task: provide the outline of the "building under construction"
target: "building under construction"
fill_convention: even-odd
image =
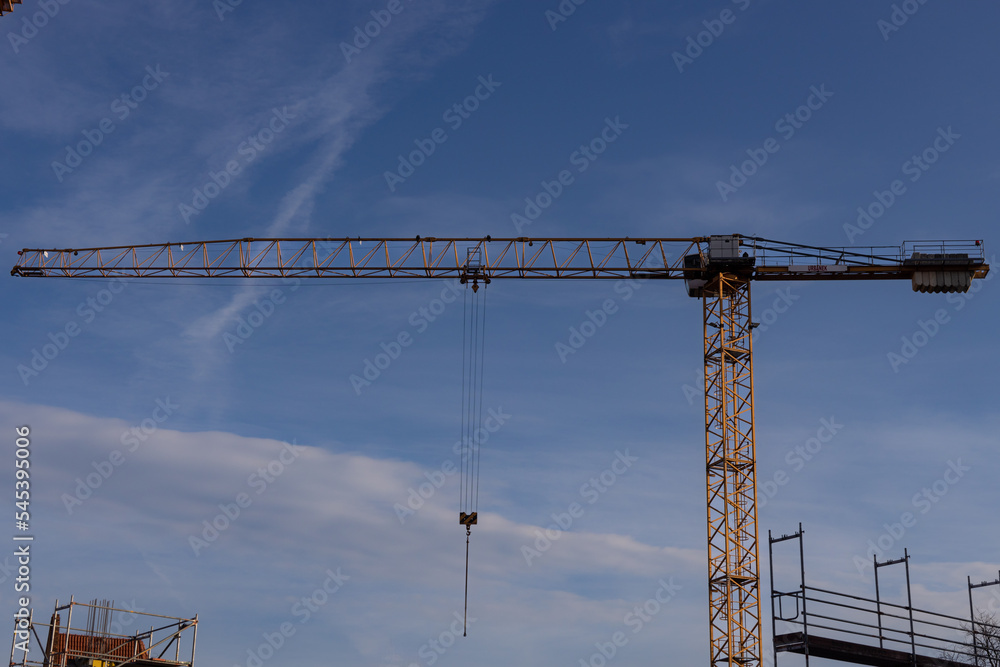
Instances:
[[[172,617],[116,608],[113,602],[96,600],[88,604],[76,602],[71,598],[69,603],[61,606],[57,600],[49,622],[45,623],[29,617],[25,627],[16,620],[10,663],[11,667],[117,667],[127,665],[131,667],[193,667],[198,619]]]

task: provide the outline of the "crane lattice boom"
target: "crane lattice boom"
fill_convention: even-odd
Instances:
[[[976,278],[984,277],[987,268],[980,241],[906,243],[899,247],[820,248],[734,235],[686,238],[434,238],[257,238],[72,249],[24,249],[11,275],[34,277],[147,277],[204,278],[227,277],[268,278],[280,277],[319,278],[460,278],[469,276],[469,256],[477,256],[477,272],[484,278],[556,279],[690,278],[703,269],[718,251],[744,253],[754,260],[753,280],[907,279],[918,273],[973,271]]]

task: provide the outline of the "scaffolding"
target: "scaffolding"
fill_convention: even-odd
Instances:
[[[80,603],[71,598],[68,604],[60,606],[57,599],[49,624],[34,619],[33,609],[27,619],[16,619],[11,651],[10,667],[193,667],[197,632],[198,618],[183,618],[158,615],[115,607],[113,602],[105,600]]]
[[[803,531],[800,523],[798,532],[773,538],[769,530],[769,562],[771,574],[771,608],[773,645],[776,666],[778,653],[795,653],[803,656],[808,667],[811,658],[821,658],[877,667],[971,667],[997,664],[995,640],[1000,636],[1000,626],[976,617],[973,595],[975,589],[1000,584],[1000,579],[973,584],[968,578],[969,618],[962,618],[913,607],[909,567],[910,554],[905,549],[903,558],[880,561],[873,555],[875,578],[875,598],[871,599],[811,586],[805,582]],[[797,590],[778,590],[774,578],[774,545],[798,539],[800,582]],[[888,603],[882,594],[879,578],[880,568],[904,564],[906,595],[906,604]]]

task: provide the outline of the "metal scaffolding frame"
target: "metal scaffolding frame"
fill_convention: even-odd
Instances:
[[[972,619],[970,626],[973,648],[974,664],[979,664],[980,657],[979,652],[983,642],[978,639],[980,633],[979,627],[987,625],[975,620],[975,609],[973,595],[973,591],[977,589],[993,586],[1000,586],[1000,571],[998,571],[998,578],[993,581],[985,581],[975,584],[972,583],[971,576],[967,577],[967,581],[969,598],[970,618]],[[996,632],[992,633],[986,632],[985,637],[997,637]],[[995,661],[1000,657],[999,655],[988,656]],[[995,651],[999,648],[995,646],[991,648]]]
[[[118,608],[108,601],[76,602],[72,597],[68,604],[60,606],[57,599],[49,624],[34,619],[34,609],[24,626],[15,618],[10,661],[10,667],[71,667],[82,664],[110,667],[193,667],[197,635],[198,615],[191,618],[172,617]],[[148,623],[150,629],[124,635],[123,630],[134,625],[144,628]],[[79,620],[81,611],[86,613],[86,624],[74,627],[74,620]],[[181,648],[190,639],[190,650]],[[38,659],[29,657],[37,651]],[[167,655],[171,648],[173,655]]]
[[[964,667],[980,664],[977,644],[967,638],[976,629],[1000,634],[1000,626],[975,620],[972,589],[1000,584],[1000,580],[969,585],[970,615],[968,619],[913,607],[909,568],[910,554],[906,551],[904,557],[880,562],[873,556],[876,578],[875,599],[866,598],[811,586],[806,583],[804,563],[803,531],[801,525],[795,533],[773,537],[769,530],[769,562],[771,574],[771,605],[773,645],[776,666],[778,653],[802,654],[808,667],[811,658],[822,658],[877,667]],[[774,581],[774,545],[791,540],[799,540],[800,582],[797,590],[779,590]],[[878,568],[905,564],[906,605],[884,601],[879,587]],[[779,634],[779,622],[783,630],[791,630]]]

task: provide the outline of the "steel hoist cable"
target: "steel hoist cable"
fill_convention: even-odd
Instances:
[[[466,529],[465,610],[463,636],[467,636],[468,585],[471,527],[478,523],[479,482],[481,461],[483,398],[486,298],[485,289],[480,293],[478,281],[473,280],[470,290],[466,290],[463,301],[463,348],[460,481],[460,522]]]

